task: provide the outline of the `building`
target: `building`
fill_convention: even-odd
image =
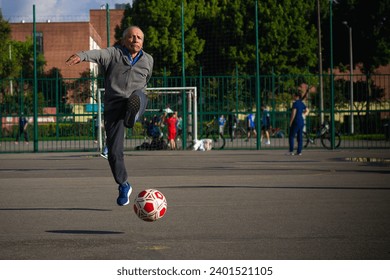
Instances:
[[[97,65],[92,63],[88,66],[87,64],[83,63],[70,67],[66,66],[65,62],[68,57],[74,53],[83,50],[100,49],[108,46],[107,29],[107,13],[105,9],[90,10],[90,22],[49,22],[36,22],[37,49],[44,54],[47,63],[45,67],[45,71],[55,68],[59,68],[64,78],[78,78],[81,73],[89,69],[97,74]],[[33,31],[33,23],[20,22],[22,23],[10,23],[13,40],[22,41],[32,37]],[[115,28],[120,26],[124,13],[124,9],[113,9],[109,11],[110,34],[109,39],[110,45],[115,44]]]

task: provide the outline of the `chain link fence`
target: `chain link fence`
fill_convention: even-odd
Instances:
[[[333,116],[336,131],[341,134],[341,149],[372,148],[390,148],[390,102],[388,97],[390,88],[390,75],[372,75],[369,80],[365,75],[354,75],[353,104],[350,104],[350,90],[349,75],[334,75],[334,116],[331,115],[330,100],[329,76],[323,76],[324,83],[322,95],[318,86],[318,75],[296,76],[265,75],[260,77],[261,93],[261,102],[268,107],[271,120],[271,145],[265,145],[264,139],[254,137],[248,138],[246,119],[248,114],[253,113],[261,120],[263,112],[256,112],[256,76],[241,76],[236,74],[232,76],[198,76],[186,77],[185,86],[197,88],[197,134],[202,137],[206,124],[223,116],[227,120],[222,132],[227,142],[223,149],[288,149],[289,120],[293,94],[301,83],[315,86],[317,90],[309,95],[305,101],[310,110],[310,114],[306,120],[306,130],[315,134],[321,124],[321,119],[330,120]],[[38,108],[33,107],[33,79],[0,79],[1,94],[0,115],[0,153],[73,151],[98,151],[97,134],[99,127],[97,120],[97,90],[104,87],[104,81],[98,78],[64,79],[58,78],[38,79]],[[125,150],[134,150],[148,140],[146,133],[145,123],[168,107],[180,108],[185,99],[182,95],[162,97],[158,103],[153,103],[142,119],[133,129],[126,132]],[[153,77],[148,87],[181,87],[182,77]],[[38,139],[33,139],[34,121],[34,110],[38,111]],[[24,117],[28,120],[28,124],[25,130],[21,129],[19,121]],[[187,110],[180,114],[184,117],[194,113]],[[323,148],[320,144],[308,146],[308,148]],[[228,122],[233,115],[237,118],[237,122]],[[191,143],[191,130],[185,136]],[[257,132],[261,134],[261,127],[256,127]],[[13,88],[12,93],[8,90],[11,83]],[[214,121],[215,128],[219,129],[217,121]],[[162,136],[166,137],[162,128]],[[36,144],[38,150],[33,149]]]

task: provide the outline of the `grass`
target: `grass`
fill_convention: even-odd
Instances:
[[[386,140],[384,134],[357,134],[353,135],[342,135],[342,139],[345,140],[360,141],[358,140],[373,141],[382,141]]]

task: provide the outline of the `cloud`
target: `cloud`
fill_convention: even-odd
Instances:
[[[15,22],[23,20],[28,21],[32,21],[33,15],[33,5],[35,4],[36,21],[45,21],[49,19],[53,21],[73,21],[88,20],[89,16],[89,9],[99,9],[101,5],[108,3],[111,9],[114,8],[117,1],[113,0],[106,1],[102,0],[2,0],[1,5],[3,16],[6,19],[10,20],[11,22]]]

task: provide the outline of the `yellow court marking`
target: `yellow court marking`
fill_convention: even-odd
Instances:
[[[153,245],[151,246],[147,246],[139,249],[149,250],[156,251],[168,249],[170,248],[168,246],[160,245]]]

